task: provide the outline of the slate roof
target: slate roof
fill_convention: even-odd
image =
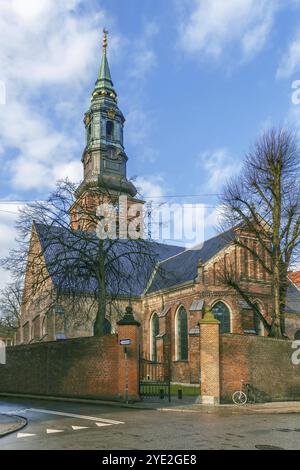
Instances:
[[[186,250],[161,262],[158,269],[153,278],[147,292],[151,293],[161,289],[169,288],[179,284],[194,280],[197,276],[198,272],[198,265],[200,258],[203,263],[205,263],[214,256],[234,239],[234,230],[230,230],[205,241],[202,245],[197,248]]]
[[[194,249],[187,250],[182,247],[146,241],[145,246],[150,255],[139,262],[139,256],[134,254],[128,257],[129,246],[134,251],[136,243],[129,240],[125,240],[114,245],[108,257],[112,263],[115,257],[119,260],[115,270],[125,275],[115,276],[110,272],[108,290],[116,292],[120,295],[127,295],[140,296],[143,292],[152,293],[161,289],[165,289],[191,281],[197,277],[199,260],[205,263],[232,241],[234,237],[234,231],[229,231],[205,241],[202,245]],[[83,293],[91,293],[95,292],[97,284],[90,271],[78,261],[79,253],[86,250],[90,253],[94,251],[98,239],[95,234],[77,231],[74,235],[68,230],[55,226],[51,226],[35,223],[35,227],[41,244],[46,264],[54,285],[58,288],[66,291],[70,290]],[[288,286],[286,313],[300,313],[300,290],[291,281]],[[294,281],[298,279],[299,273],[290,273],[289,278]]]
[[[289,282],[289,284],[287,292],[286,309],[285,311],[288,313],[295,313],[300,314],[300,291],[294,286],[292,282]]]
[[[298,271],[294,272],[290,272],[288,275],[289,279],[296,285],[296,287],[300,289],[300,272]]]
[[[93,252],[97,254],[98,237],[93,233],[76,231],[72,233],[68,230],[55,226],[49,226],[36,223],[35,226],[41,245],[48,271],[56,288],[67,291],[69,290],[88,293],[96,292],[97,284],[96,280],[91,273],[91,268]],[[183,247],[152,242],[144,241],[142,246],[137,242],[129,240],[120,240],[107,250],[106,261],[112,265],[107,270],[106,277],[108,285],[106,289],[119,295],[131,295],[138,296],[142,294],[148,283],[156,264],[169,257],[184,251]],[[79,259],[85,252],[89,254],[87,261],[81,263]],[[148,255],[139,255],[141,249]]]
[[[111,269],[107,273],[108,285],[108,291],[117,291],[119,295],[140,295],[147,289],[147,293],[150,293],[196,279],[199,259],[204,263],[225,247],[234,237],[234,231],[229,231],[205,241],[201,246],[187,250],[182,247],[148,241],[144,241],[146,249],[150,256],[144,257],[142,262],[138,262],[138,255],[127,255],[130,250],[134,251],[136,242],[130,240],[118,241],[110,250],[108,258],[113,262],[115,257],[118,264],[115,268],[116,272],[123,272],[124,276],[115,276]],[[97,284],[86,264],[78,261],[80,253],[96,251],[98,239],[95,234],[77,231],[73,234],[68,230],[55,226],[49,226],[36,223],[35,227],[40,240],[48,270],[55,286],[63,290],[75,290],[79,292],[94,292]]]

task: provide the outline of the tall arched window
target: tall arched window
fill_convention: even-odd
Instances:
[[[113,139],[114,125],[112,121],[107,121],[106,126],[106,135],[108,139]]]
[[[42,337],[45,337],[47,333],[47,318],[46,315],[43,319],[42,324]]]
[[[33,341],[35,338],[35,327],[34,323],[32,323],[31,328],[30,337],[30,341]]]
[[[186,311],[182,305],[178,310],[176,315],[175,322],[175,352],[176,360],[188,360],[188,324],[187,315]]]
[[[230,320],[230,312],[228,307],[222,301],[218,301],[212,308],[212,310],[216,319],[220,321],[220,333],[230,333],[231,329]]]
[[[157,350],[156,337],[159,333],[159,319],[157,314],[153,313],[150,320],[150,358],[153,362],[157,360]]]
[[[262,321],[260,317],[257,312],[254,311],[253,315],[253,319],[254,327],[256,335],[260,336],[264,336],[264,326]],[[256,307],[259,308],[257,304],[256,303]]]
[[[91,123],[87,128],[87,139],[88,143],[90,143],[92,136],[92,128]]]

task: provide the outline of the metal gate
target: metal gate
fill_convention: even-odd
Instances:
[[[159,358],[155,361],[151,360],[152,359],[146,357],[140,356],[140,372],[139,391],[141,398],[158,398],[162,399],[166,398],[171,402],[170,374],[170,366],[169,361],[165,361]]]

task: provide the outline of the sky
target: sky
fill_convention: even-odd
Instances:
[[[217,222],[218,196],[227,177],[238,173],[244,156],[255,139],[270,126],[283,125],[298,128],[300,120],[300,103],[292,98],[296,81],[300,79],[300,0],[25,0],[0,0],[0,258],[13,246],[16,234],[14,227],[18,207],[26,201],[46,198],[58,179],[66,177],[79,182],[82,178],[81,157],[84,146],[83,116],[89,105],[90,95],[96,79],[101,59],[102,28],[110,30],[108,55],[112,77],[119,97],[119,106],[126,118],[124,133],[129,177],[136,177],[136,183],[146,200],[205,204],[205,238],[214,235]],[[8,274],[0,270],[0,289],[8,279]]]

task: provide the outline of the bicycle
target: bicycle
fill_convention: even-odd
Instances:
[[[232,399],[235,405],[244,405],[248,402],[256,403],[255,402],[255,396],[252,389],[251,385],[248,383],[244,384],[244,380],[241,380],[241,389],[234,392],[232,396]]]

